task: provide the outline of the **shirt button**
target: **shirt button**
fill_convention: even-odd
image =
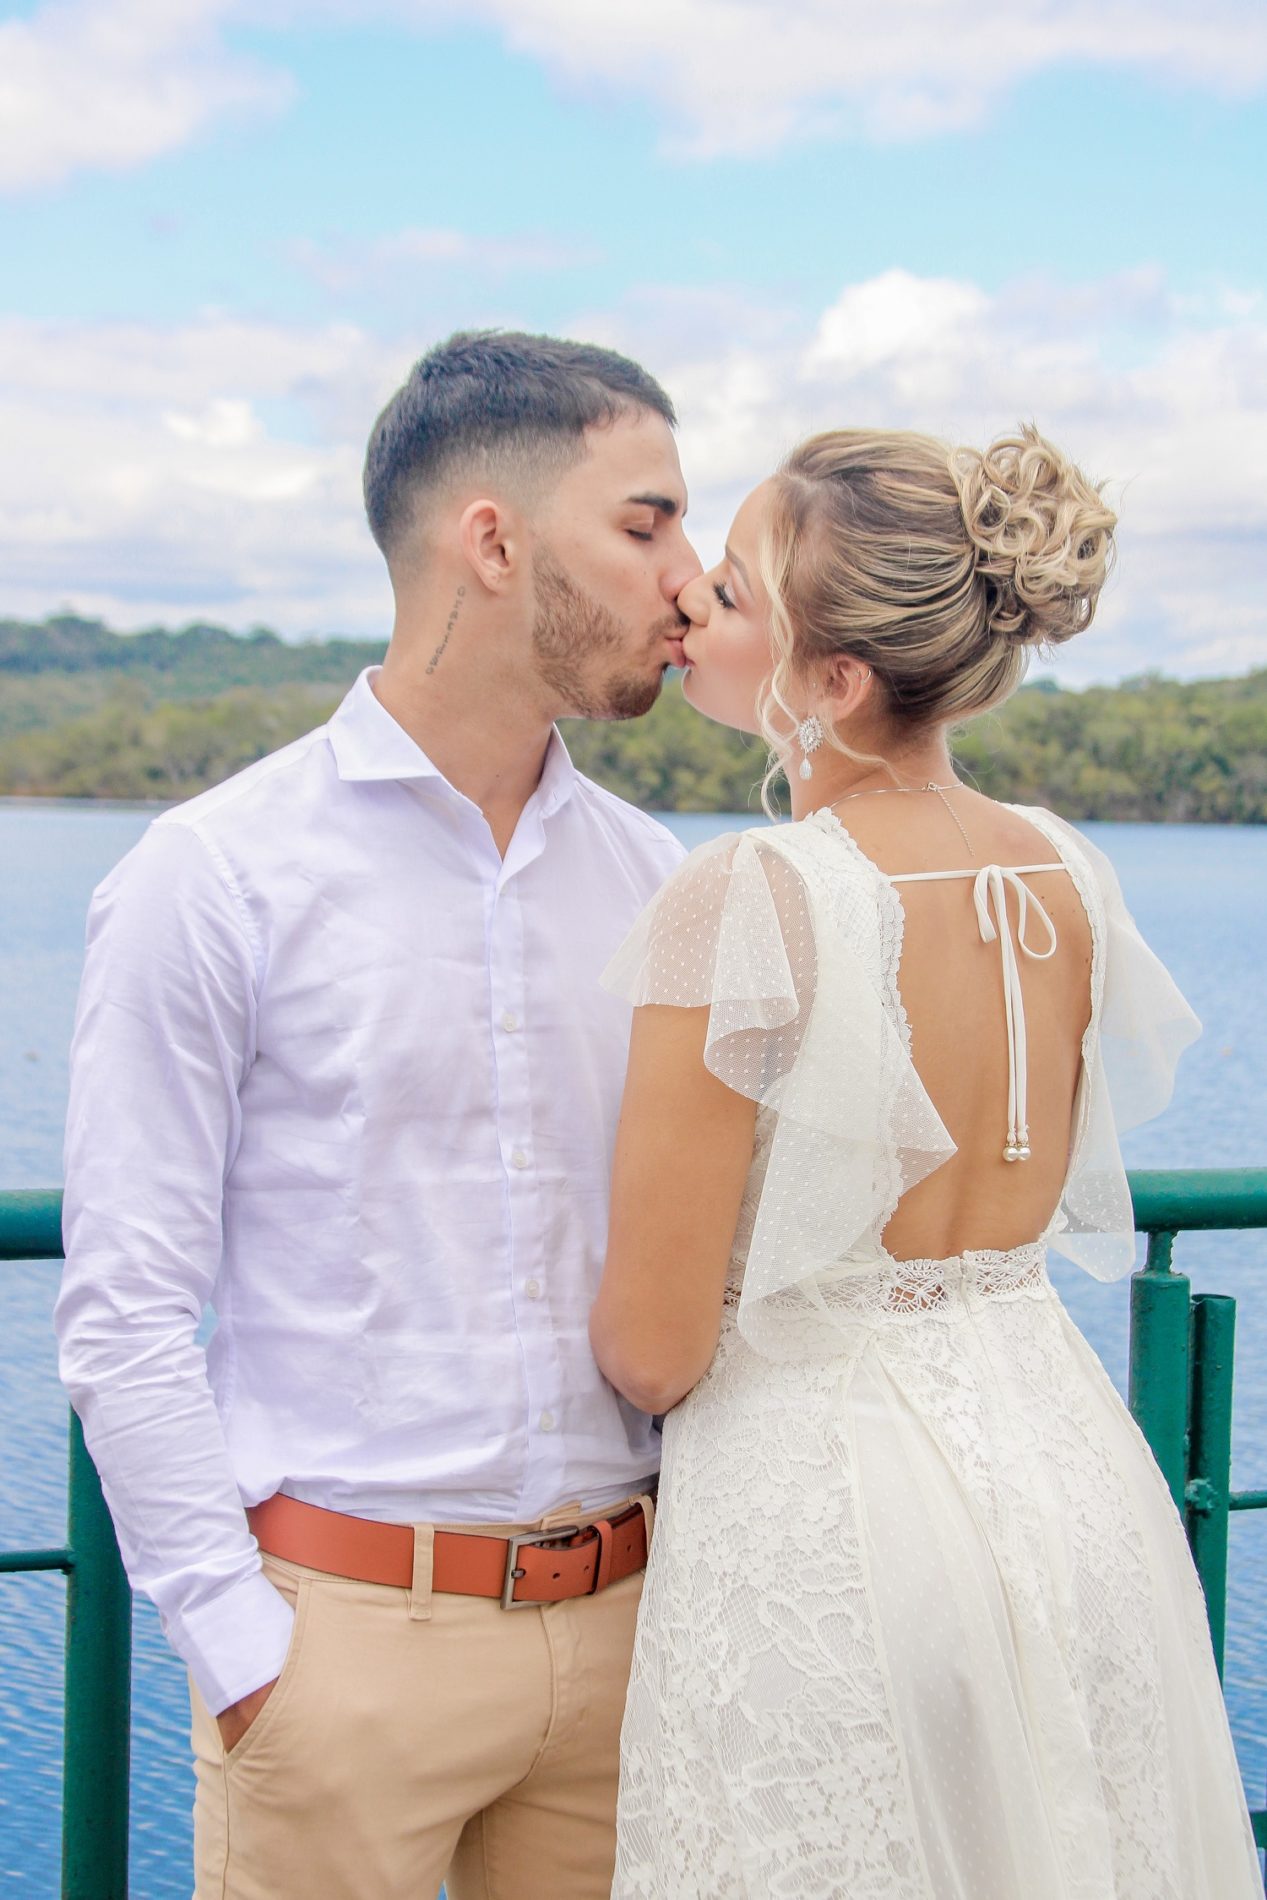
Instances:
[[[501,1026],[505,1032],[514,1032],[520,1027],[519,1018],[514,1012],[507,1010],[501,1015]]]
[[[525,1290],[528,1299],[536,1300],[541,1297],[542,1289],[540,1281],[534,1277],[526,1281]]]
[[[547,1410],[541,1414],[539,1422],[541,1431],[548,1433],[554,1431],[556,1424],[555,1415]]]
[[[517,1169],[526,1169],[529,1165],[528,1155],[522,1149],[515,1149],[510,1157],[512,1166]]]

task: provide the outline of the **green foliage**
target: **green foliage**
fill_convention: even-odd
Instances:
[[[195,623],[178,632],[157,629],[121,637],[97,621],[62,614],[36,624],[0,619],[0,736],[54,726],[103,708],[114,690],[140,691],[150,700],[189,700],[216,696],[232,688],[266,688],[324,683],[332,688],[344,688],[360,669],[381,659],[382,645],[349,640],[288,644],[263,627],[242,638],[218,627]]]
[[[760,812],[759,789],[766,765],[765,747],[757,741],[706,721],[689,707],[676,683],[667,685],[651,714],[642,719],[618,724],[583,721],[563,721],[564,738],[579,770],[646,810]]]
[[[1077,693],[1024,689],[997,713],[984,715],[958,734],[954,748],[959,768],[992,797],[1047,805],[1071,819],[1257,823],[1267,821],[1267,668],[1241,678],[1181,683],[1150,675]]]
[[[326,719],[339,699],[326,689],[292,685],[269,692],[237,688],[202,702],[164,701],[151,705],[120,689],[92,714],[0,743],[0,793],[168,801],[186,798],[235,772]]]
[[[245,639],[206,625],[120,637],[96,622],[63,615],[37,626],[0,620],[0,793],[169,800],[187,797],[322,722],[360,669],[380,657],[378,646],[348,640],[290,646],[262,628]],[[954,748],[960,770],[995,798],[1050,806],[1070,818],[1267,823],[1267,668],[1241,678],[1180,684],[1150,673],[1116,687],[1070,692],[1041,681],[959,731]],[[566,740],[580,770],[646,809],[756,812],[765,759],[761,744],[698,718],[671,683],[646,719],[620,724],[566,721]]]

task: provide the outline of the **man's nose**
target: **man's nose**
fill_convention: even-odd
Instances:
[[[680,603],[680,597],[683,591],[703,573],[702,563],[689,541],[682,535],[680,539],[680,545],[674,552],[672,560],[667,564],[662,583],[666,598]]]

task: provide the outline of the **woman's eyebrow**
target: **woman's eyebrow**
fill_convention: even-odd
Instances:
[[[727,544],[724,550],[726,557],[737,570],[747,589],[751,593],[752,589],[747,570],[742,562]]]

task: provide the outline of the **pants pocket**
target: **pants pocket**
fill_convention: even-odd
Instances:
[[[247,1731],[224,1756],[225,1768],[232,1771],[277,1724],[291,1698],[298,1669],[312,1592],[311,1580],[307,1576],[292,1577],[284,1573],[275,1573],[267,1578],[291,1604],[294,1611],[294,1622],[282,1670],[269,1697]]]

